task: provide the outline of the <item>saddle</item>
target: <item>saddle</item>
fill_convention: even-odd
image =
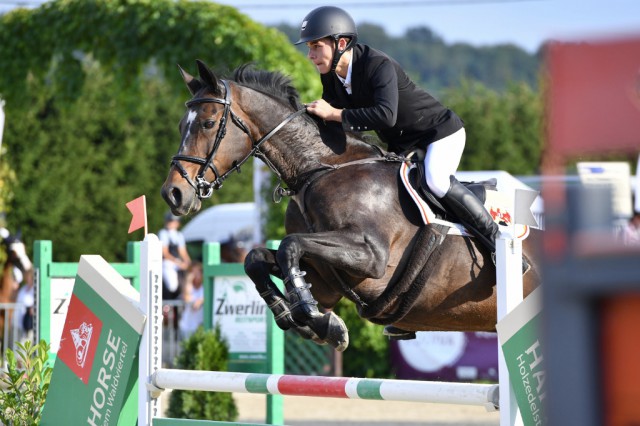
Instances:
[[[423,201],[425,201],[437,218],[445,221],[456,222],[456,217],[446,210],[446,209],[438,199],[431,191],[428,187],[425,180],[425,171],[424,162],[418,160],[409,171],[409,183]],[[466,187],[484,204],[487,198],[487,190],[497,191],[497,179],[493,178],[488,180],[477,182],[460,182]]]

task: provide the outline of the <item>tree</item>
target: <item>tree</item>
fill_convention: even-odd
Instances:
[[[466,81],[459,88],[446,91],[443,97],[447,105],[455,111],[464,121],[467,134],[467,142],[459,170],[504,170],[514,174],[535,174],[538,170],[543,139],[542,118],[543,111],[541,97],[524,83],[510,85],[505,93],[499,93],[487,88],[483,84]]]
[[[138,0],[60,0],[46,3],[36,9],[17,9],[0,17],[0,94],[6,101],[7,124],[4,137],[7,154],[0,159],[3,169],[12,164],[16,177],[8,207],[9,227],[23,229],[28,246],[36,239],[52,239],[56,248],[55,257],[62,261],[76,261],[82,253],[98,253],[110,260],[124,260],[127,239],[142,239],[141,234],[126,235],[130,216],[124,203],[146,193],[150,232],[161,228],[163,213],[168,209],[158,193],[168,171],[170,159],[180,143],[176,128],[189,95],[175,66],[180,63],[188,70],[194,67],[194,59],[202,59],[219,72],[228,75],[237,66],[249,62],[266,69],[279,70],[290,76],[304,98],[317,98],[320,92],[320,84],[311,65],[280,32],[255,23],[235,9],[206,1]],[[216,193],[211,203],[251,200],[251,167],[248,163],[243,173],[226,180],[224,190]],[[3,179],[1,189],[11,181]]]

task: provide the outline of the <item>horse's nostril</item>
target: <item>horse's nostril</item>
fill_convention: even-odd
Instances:
[[[174,204],[176,207],[181,205],[182,203],[182,194],[179,188],[175,187],[173,187],[170,192],[171,194],[171,199],[173,200]]]
[[[161,194],[166,202],[171,208],[175,208],[180,206],[182,202],[182,194],[179,188],[174,186],[164,185],[161,190]]]

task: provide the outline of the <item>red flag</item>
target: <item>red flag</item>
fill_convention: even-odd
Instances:
[[[144,195],[143,195],[127,203],[126,206],[132,214],[132,218],[128,232],[129,233],[141,228],[144,227],[145,237],[147,233],[147,224],[146,203],[146,199]]]

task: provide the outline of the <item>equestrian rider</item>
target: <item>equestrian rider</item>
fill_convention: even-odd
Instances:
[[[354,21],[348,13],[338,7],[324,6],[312,10],[302,21],[299,40],[295,44],[307,43],[308,57],[319,71],[323,89],[322,98],[308,104],[307,111],[327,121],[341,122],[344,131],[361,131],[374,130],[393,153],[405,153],[418,148],[427,151],[424,159],[426,184],[433,194],[486,245],[491,253],[495,254],[495,241],[499,228],[478,198],[454,177],[464,149],[466,137],[463,122],[456,114],[414,83],[397,62],[382,52],[357,42],[358,35]]]

